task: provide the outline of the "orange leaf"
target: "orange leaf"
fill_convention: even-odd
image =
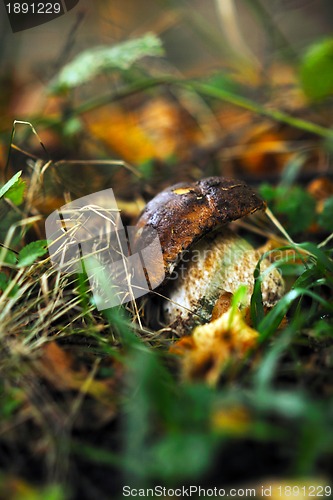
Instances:
[[[181,362],[183,375],[185,379],[203,379],[212,385],[216,383],[226,363],[231,357],[241,359],[256,343],[259,333],[246,324],[242,315],[239,311],[229,308],[229,310],[215,320],[203,325],[196,327],[193,331],[191,337],[184,337],[171,348],[172,352],[182,355]]]
[[[102,141],[123,159],[131,163],[140,163],[153,157],[156,155],[156,149],[151,140],[139,126],[138,121],[134,113],[124,112],[116,106],[112,106],[89,114],[85,118],[86,124],[88,129],[94,136]]]

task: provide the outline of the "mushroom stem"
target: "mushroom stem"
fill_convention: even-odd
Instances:
[[[167,295],[170,299],[165,301],[163,309],[166,321],[179,333],[185,333],[193,328],[197,324],[212,320],[213,309],[216,316],[214,308],[218,303],[224,302],[224,307],[230,303],[230,298],[242,284],[249,288],[243,305],[248,307],[253,290],[255,269],[261,254],[260,250],[256,250],[245,240],[228,228],[223,228],[207,235],[185,254],[170,279]],[[282,297],[284,289],[283,279],[276,268],[267,273],[262,282],[262,293],[264,306],[271,307]],[[267,258],[261,262],[261,271],[266,270],[271,264]]]

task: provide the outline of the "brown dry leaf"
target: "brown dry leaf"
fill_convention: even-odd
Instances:
[[[281,171],[287,161],[290,157],[291,153],[287,144],[285,136],[281,133],[273,130],[256,130],[255,126],[251,131],[250,137],[246,141],[246,147],[240,158],[241,167],[247,172],[254,173],[264,173],[267,169],[268,165],[271,171]]]
[[[323,211],[325,202],[329,197],[333,196],[333,182],[329,178],[323,177],[315,179],[308,185],[307,190],[316,200],[316,213],[319,214]],[[314,223],[310,226],[309,231],[314,233],[320,231],[320,226],[316,223]]]
[[[202,145],[207,142],[207,138],[203,132],[195,122],[194,118],[184,109],[177,103],[165,98],[160,97],[146,103],[144,107],[140,110],[140,125],[152,140],[154,144],[158,146],[157,158],[162,159],[166,159],[172,155],[182,158],[194,146]]]
[[[44,377],[59,390],[70,390],[79,391],[89,395],[95,399],[109,406],[113,406],[112,389],[105,381],[94,380],[90,375],[89,371],[84,367],[76,368],[74,365],[74,360],[71,355],[63,350],[55,341],[46,344],[43,348],[41,358],[37,360],[35,365],[39,373]]]
[[[332,180],[327,177],[318,177],[312,181],[308,184],[307,189],[308,193],[316,200],[316,209],[315,207],[316,214],[320,214],[323,211],[325,202],[329,197],[333,196],[333,184]],[[322,229],[316,221],[309,226],[308,231],[315,234],[322,231]]]
[[[333,181],[326,177],[319,177],[310,182],[307,187],[307,191],[319,202],[323,202],[329,197],[333,196]]]
[[[212,312],[211,321],[215,320],[227,312],[231,305],[233,294],[229,292],[224,292],[226,293],[221,293],[220,297],[217,300],[215,304]]]
[[[226,132],[230,130],[238,130],[242,131],[246,127],[253,125],[253,114],[249,111],[224,103],[223,107],[216,109],[216,118],[221,126],[222,130],[226,130]]]
[[[258,338],[258,332],[247,325],[244,320],[242,313],[229,307],[229,310],[215,320],[203,325],[196,327],[190,337],[185,337],[180,340],[171,348],[171,352],[182,355],[181,362],[182,372],[185,379],[203,379],[210,384],[214,385],[218,380],[222,370],[225,364],[231,357],[239,359],[243,357],[255,345]]]
[[[228,145],[221,150],[220,156],[223,161],[235,161],[237,168],[251,174],[267,174],[267,169],[276,172],[280,172],[283,168],[286,162],[293,153],[294,148],[290,141],[293,139],[288,135],[288,131],[266,119],[254,120],[252,113],[226,108],[218,114],[218,119],[221,126],[227,130],[232,130],[237,136],[237,145]],[[234,138],[232,144],[236,141]]]

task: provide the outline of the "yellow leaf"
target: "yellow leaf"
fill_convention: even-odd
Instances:
[[[172,156],[179,158],[186,158],[193,147],[205,144],[205,135],[190,115],[177,104],[160,97],[149,101],[140,106],[134,106],[130,109],[123,109],[118,105],[114,104],[85,114],[84,119],[88,129],[94,137],[101,141],[121,158],[133,164],[138,164],[151,159],[157,159],[162,161]]]
[[[131,163],[137,164],[154,157],[156,153],[156,149],[149,137],[140,127],[137,119],[134,113],[127,113],[115,106],[97,111],[86,116],[86,125],[92,135],[103,142],[119,155],[119,157]]]
[[[241,435],[247,432],[249,425],[251,421],[250,415],[246,409],[240,406],[236,406],[229,408],[222,408],[215,411],[212,416],[212,425],[214,430],[221,431],[224,433],[235,435]]]
[[[258,332],[247,325],[244,320],[243,315],[237,310],[230,308],[224,314],[215,320],[203,325],[196,327],[190,337],[184,337],[173,346],[171,351],[182,356],[181,360],[183,375],[185,379],[203,379],[212,385],[217,382],[223,368],[229,359],[241,359],[247,352],[250,348],[254,347],[258,338]]]

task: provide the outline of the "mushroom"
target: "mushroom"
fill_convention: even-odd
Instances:
[[[254,283],[254,273],[260,254],[243,238],[226,226],[231,222],[265,208],[265,203],[245,182],[218,177],[210,177],[193,183],[179,183],[164,190],[148,203],[137,224],[138,228],[150,227],[157,231],[162,249],[165,272],[164,293],[167,297],[163,304],[165,322],[180,334],[186,333],[197,324],[210,321],[223,313],[230,305],[230,297],[242,284],[247,285],[248,289],[245,305],[249,305]],[[267,272],[262,282],[263,305],[271,308],[281,297],[284,291],[284,283],[279,271],[275,268]],[[261,261],[261,272],[272,264],[266,258]]]

